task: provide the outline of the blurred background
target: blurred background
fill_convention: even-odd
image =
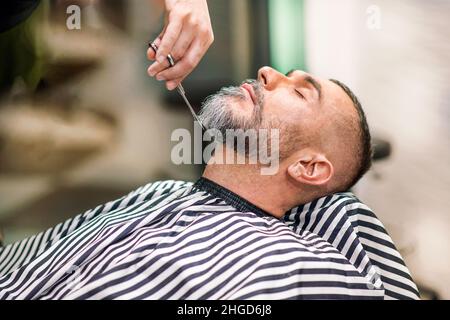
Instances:
[[[283,73],[297,67],[318,76],[338,79],[348,84],[360,98],[368,116],[377,149],[375,166],[353,191],[372,208],[391,234],[426,299],[450,298],[450,217],[450,169],[450,0],[372,0],[209,0],[210,12],[216,40],[197,69],[184,83],[189,97],[198,110],[204,98],[224,85],[236,84],[247,78],[255,78],[259,67],[269,64]],[[0,35],[0,226],[6,244],[32,235],[99,204],[117,198],[150,181],[165,179],[196,180],[201,174],[202,166],[175,166],[170,160],[172,130],[179,128],[193,129],[193,118],[176,93],[166,91],[164,85],[147,76],[146,45],[161,32],[164,10],[156,0],[81,1],[81,29],[69,30],[66,24],[68,2],[43,0],[40,5],[22,25]]]

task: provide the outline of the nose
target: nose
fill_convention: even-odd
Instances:
[[[284,75],[272,68],[265,66],[267,67],[262,67],[258,72],[258,81],[263,84],[264,89],[268,90],[272,90],[274,89],[280,84],[287,79]]]

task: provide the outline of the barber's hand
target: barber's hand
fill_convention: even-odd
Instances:
[[[164,30],[154,42],[159,48],[156,58],[154,51],[150,48],[147,53],[149,60],[156,60],[148,69],[148,74],[160,81],[166,81],[166,86],[168,90],[173,90],[188,76],[199,63],[213,42],[214,38],[207,2],[206,0],[165,0],[166,12],[166,24]],[[170,53],[176,62],[175,66],[170,68],[167,57]]]

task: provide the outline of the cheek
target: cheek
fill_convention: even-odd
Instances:
[[[263,114],[269,118],[275,118],[282,122],[295,122],[300,121],[305,118],[311,116],[307,114],[311,113],[306,106],[306,102],[293,95],[288,93],[287,90],[279,91],[279,92],[268,95],[265,98],[264,110]]]
[[[253,114],[254,108],[252,103],[244,99],[236,98],[237,97],[233,97],[224,103],[224,104],[228,110],[232,112],[234,114],[242,116],[250,116]]]

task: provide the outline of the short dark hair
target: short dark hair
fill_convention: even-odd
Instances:
[[[357,162],[357,168],[351,180],[348,180],[343,189],[346,191],[350,190],[364,175],[368,172],[372,165],[373,152],[371,135],[368,123],[366,117],[365,113],[359,100],[349,87],[339,81],[334,79],[329,80],[334,83],[344,90],[345,93],[349,96],[352,101],[354,106],[357,111],[358,115],[359,132],[358,133],[359,144],[357,148],[358,159]]]

